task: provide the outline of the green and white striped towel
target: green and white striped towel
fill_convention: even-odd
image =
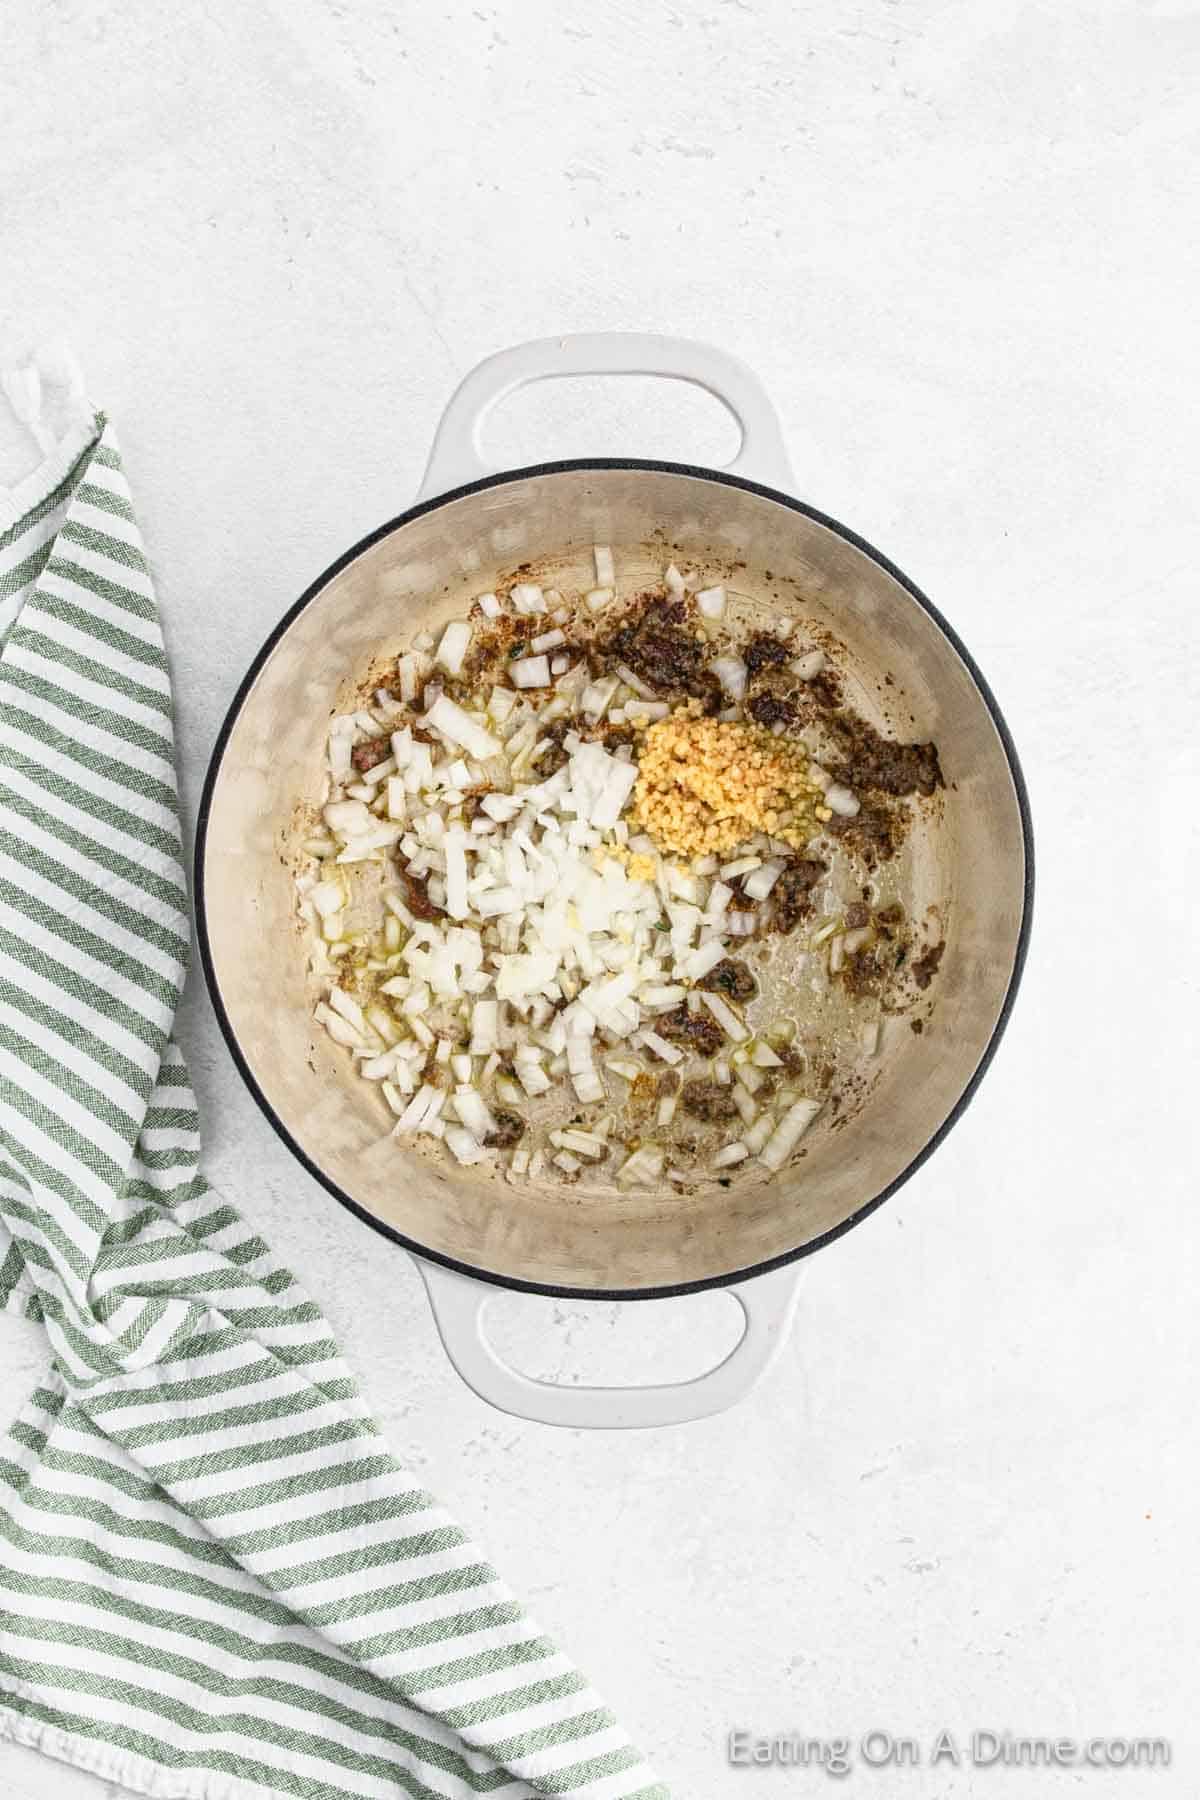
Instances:
[[[0,1446],[0,1733],[163,1800],[244,1800],[561,1795],[590,1800],[665,1800],[666,1792],[573,1665],[550,1644],[461,1530],[397,1465],[367,1413],[318,1308],[200,1173],[197,1106],[172,1029],[189,950],[174,761],[171,688],[152,585],[112,429],[77,400],[75,424],[0,522],[0,1300],[45,1323],[54,1368]],[[8,390],[32,426],[39,426],[36,373]]]

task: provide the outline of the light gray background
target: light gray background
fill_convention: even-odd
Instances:
[[[1193,0],[959,4],[938,0],[595,0],[582,4],[65,0],[13,10],[4,26],[1,353],[9,360],[41,336],[66,336],[117,423],[160,586],[174,666],[189,809],[222,713],[248,660],[285,606],[346,544],[407,504],[448,390],[480,355],[530,335],[611,326],[691,333],[741,352],[766,378],[784,418],[801,494],[880,544],[952,617],[994,684],[1026,761],[1039,837],[1041,896],[1025,991],[992,1073],[959,1130],[898,1199],[810,1265],[796,1333],[779,1368],[736,1414],[666,1434],[559,1435],[492,1415],[459,1384],[441,1354],[410,1262],[343,1213],[290,1160],[241,1088],[196,979],[182,1023],[204,1107],[209,1169],[322,1299],[397,1449],[460,1514],[642,1739],[681,1800],[812,1792],[825,1778],[727,1769],[725,1729],[932,1733],[988,1726],[1045,1734],[1166,1733],[1177,1757],[1168,1775],[855,1771],[855,1792],[920,1796],[1193,1795],[1200,1777],[1196,1700],[1196,1041],[1197,167],[1200,14]],[[694,1371],[730,1340],[732,1303],[714,1296],[632,1309],[503,1300],[503,1340],[533,1371],[587,1379]],[[715,460],[733,451],[729,423],[705,401],[644,385],[589,385],[524,398],[496,433],[498,461],[611,450]],[[27,1800],[84,1800],[93,1781],[4,1747],[0,1792]],[[13,1412],[44,1362],[37,1333],[5,1322],[0,1337],[0,1414]],[[10,432],[0,480],[31,454]]]

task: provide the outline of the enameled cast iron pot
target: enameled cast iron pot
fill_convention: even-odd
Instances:
[[[792,481],[777,417],[759,381],[737,360],[702,344],[631,334],[603,334],[537,341],[489,358],[465,379],[445,411],[416,504],[344,553],[271,631],[232,704],[212,757],[202,802],[195,862],[200,947],[216,1010],[237,1065],[272,1124],[311,1173],[347,1208],[417,1256],[444,1344],[458,1371],[483,1398],[518,1415],[571,1426],[651,1425],[701,1417],[733,1403],[761,1373],[787,1332],[800,1260],[861,1221],[913,1174],[963,1110],[994,1050],[1016,991],[1029,927],[1033,855],[1024,786],[1013,746],[994,698],[961,641],[915,586],[867,542],[790,496]],[[397,651],[421,626],[435,631],[520,563],[537,561],[541,580],[571,591],[587,584],[591,544],[611,543],[624,585],[661,578],[664,533],[678,562],[703,569],[744,560],[735,586],[766,589],[834,634],[858,704],[886,725],[900,699],[910,737],[937,741],[947,785],[943,804],[923,816],[906,852],[914,917],[932,904],[946,938],[930,1029],[885,1028],[870,1092],[841,1130],[812,1131],[806,1156],[792,1169],[691,1200],[672,1192],[516,1186],[409,1151],[388,1137],[380,1099],[311,1017],[314,998],[298,933],[292,870],[298,797],[321,794],[328,716],[351,696],[368,665]],[[562,1387],[530,1379],[501,1362],[482,1330],[488,1283],[573,1298],[640,1299],[728,1286],[745,1312],[745,1335],[723,1363],[689,1383],[618,1389]],[[551,376],[656,373],[700,385],[724,401],[743,429],[738,458],[724,471],[629,458],[563,461],[496,474],[482,461],[479,426],[495,402],[522,384]]]

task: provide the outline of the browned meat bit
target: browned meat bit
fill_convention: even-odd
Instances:
[[[390,742],[387,736],[380,736],[356,745],[351,752],[351,761],[354,769],[362,773],[371,769],[390,755]]]
[[[853,714],[843,711],[833,715],[826,723],[842,760],[837,777],[857,790],[875,789],[898,797],[917,792],[930,797],[943,783],[937,749],[933,743],[903,744],[886,739],[867,722]]]
[[[501,1109],[492,1111],[496,1129],[486,1135],[484,1141],[485,1147],[505,1149],[516,1145],[524,1134],[526,1129],[525,1122],[514,1112]]]
[[[685,1002],[654,1019],[654,1030],[669,1041],[690,1047],[701,1057],[715,1056],[725,1041],[723,1030],[708,1011],[690,1012]]]
[[[718,679],[704,665],[705,646],[688,629],[686,608],[682,602],[653,598],[643,605],[640,612],[626,619],[599,649],[609,662],[623,662],[658,694],[676,698],[693,697],[701,701],[707,714],[716,714],[723,706],[723,693]]]
[[[919,1018],[910,1019],[910,1029],[914,1034],[919,1035],[923,1034],[924,1026],[923,1021]]]
[[[723,958],[697,983],[700,988],[722,994],[731,999],[744,1003],[754,998],[758,991],[755,977],[744,963],[730,958]]]
[[[526,635],[528,620],[505,613],[498,619],[477,630],[463,666],[462,679],[467,688],[506,682],[507,664],[515,639]]]
[[[889,940],[895,937],[904,921],[904,908],[896,902],[885,907],[876,909],[874,916],[874,926],[879,935]]]
[[[827,667],[803,685],[814,705],[824,711],[830,711],[840,707],[842,700],[842,690],[839,678],[833,668]]]
[[[713,1082],[694,1080],[684,1083],[681,1092],[681,1100],[684,1111],[706,1122],[730,1120],[739,1114],[730,1087]]]
[[[935,945],[931,946],[911,965],[913,976],[919,988],[923,990],[927,989],[938,971],[945,949],[944,941],[940,941]]]
[[[827,865],[818,859],[797,858],[789,861],[772,890],[772,929],[787,934],[804,918],[810,915],[813,909],[812,890],[827,872]]]
[[[887,971],[875,947],[868,946],[857,952],[846,956],[834,979],[840,980],[847,992],[852,998],[861,999],[878,994]]]
[[[861,901],[850,904],[846,909],[844,922],[847,930],[861,929],[869,924],[871,916],[869,906]]]
[[[778,668],[788,663],[792,655],[790,648],[778,637],[766,632],[756,634],[750,640],[743,655],[749,678],[753,681],[763,670]]]
[[[770,730],[780,722],[786,727],[795,725],[798,718],[797,709],[790,698],[770,693],[762,693],[751,698],[747,705],[747,711],[756,724]]]
[[[405,888],[405,904],[416,919],[423,921],[433,921],[444,916],[443,909],[437,906],[430,897],[428,890],[428,878],[419,878],[402,869],[398,872]]]
[[[849,818],[837,815],[825,823],[824,829],[827,834],[841,840],[871,870],[894,856],[903,838],[905,823],[902,809],[890,810],[882,805],[864,802],[858,814]]]

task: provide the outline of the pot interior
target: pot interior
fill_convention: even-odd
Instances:
[[[496,1278],[558,1289],[637,1293],[717,1280],[807,1248],[844,1226],[899,1179],[952,1113],[982,1059],[1003,1010],[1021,941],[1026,873],[1021,810],[1006,749],[971,672],[945,633],[896,577],[830,526],[776,499],[720,479],[660,468],[586,466],[504,478],[385,531],[327,578],[276,639],[239,706],[212,775],[202,861],[202,914],[212,980],[228,1028],[263,1102],[308,1163],[363,1212],[417,1247]],[[908,909],[946,946],[919,1035],[908,1017],[885,1017],[879,1046],[839,1113],[827,1108],[791,1168],[693,1192],[511,1183],[393,1141],[385,1102],[311,1017],[315,997],[294,890],[300,801],[321,801],[328,717],[352,703],[365,674],[407,646],[415,632],[463,614],[476,594],[508,583],[522,564],[543,584],[572,592],[591,585],[591,545],[613,545],[623,592],[656,582],[669,558],[723,576],[729,588],[812,625],[832,646],[855,708],[892,736],[937,742],[947,788],[918,815],[903,854]],[[801,978],[783,955],[775,981]]]

